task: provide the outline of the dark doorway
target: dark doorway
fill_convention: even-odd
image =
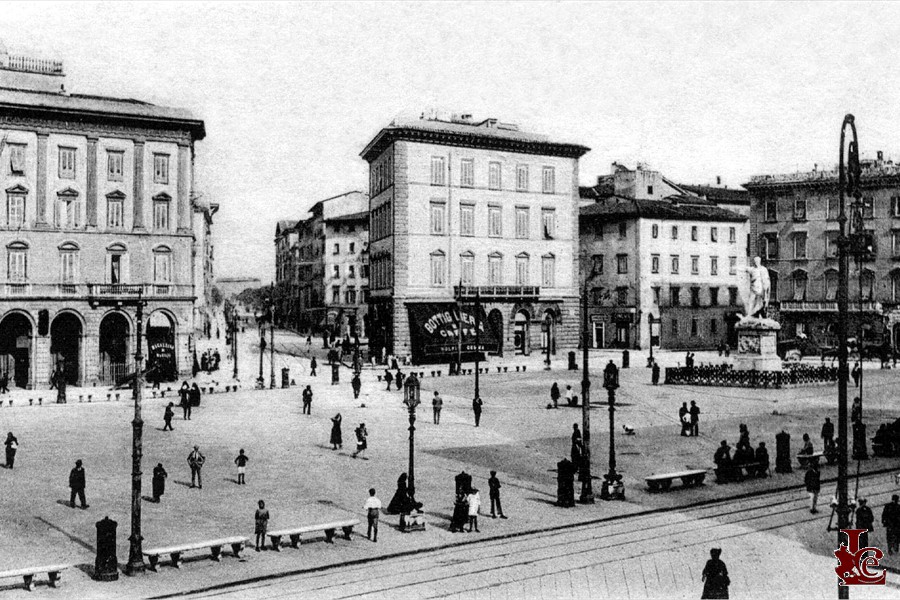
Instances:
[[[51,345],[50,350],[54,369],[61,370],[65,375],[65,380],[68,385],[80,385],[80,368],[82,328],[80,320],[74,315],[70,313],[61,313],[53,321],[51,325]]]
[[[497,355],[503,357],[503,352],[504,333],[503,328],[503,317],[501,312],[497,309],[492,309],[488,315],[488,326],[492,333],[494,338],[498,341]]]
[[[0,325],[0,373],[7,375],[14,386],[21,388],[28,388],[30,380],[32,337],[32,326],[23,314],[13,313],[4,318]]]
[[[161,381],[171,382],[177,379],[177,369],[175,347],[175,325],[167,314],[158,311],[151,314],[148,324],[146,337],[148,349],[148,362],[147,367],[149,376],[150,372]]]
[[[110,313],[104,317],[100,324],[99,335],[100,369],[99,377],[102,383],[110,385],[120,383],[128,374],[128,344],[130,332],[129,322],[125,316],[119,313]]]

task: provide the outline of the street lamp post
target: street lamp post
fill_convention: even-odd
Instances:
[[[542,329],[546,334],[546,355],[544,363],[544,370],[551,371],[551,319],[550,315],[547,314],[542,324]]]
[[[260,316],[259,327],[259,334],[260,338],[259,345],[259,371],[257,381],[257,388],[261,389],[264,385],[263,372],[263,366],[264,352],[266,347],[265,334],[262,321]]]
[[[847,494],[847,471],[848,463],[847,446],[848,440],[847,411],[848,365],[848,349],[847,345],[849,286],[849,240],[847,236],[847,217],[845,209],[845,191],[858,200],[861,196],[860,183],[861,170],[859,163],[858,140],[853,114],[846,114],[841,129],[839,155],[839,236],[837,241],[839,258],[837,302],[838,306],[837,339],[838,353],[838,473],[837,489],[838,545],[849,542],[841,531],[849,527],[849,517],[850,511]],[[838,580],[838,598],[849,599],[849,588],[842,585]],[[849,126],[852,136],[849,147],[845,146],[845,134]],[[847,167],[845,170],[845,147],[847,151]]]
[[[594,503],[594,496],[592,487],[590,436],[590,383],[588,362],[589,358],[588,339],[588,290],[585,284],[582,294],[582,305],[583,321],[582,326],[583,371],[582,388],[582,441],[583,445],[582,454],[582,470],[581,474],[582,486],[580,497],[580,502],[586,504]]]
[[[649,334],[650,332],[649,341],[649,352],[648,367],[652,367],[654,358],[653,353],[653,331],[654,317],[652,313],[648,315]]]
[[[481,310],[480,297],[480,292],[476,287],[475,312],[475,371],[474,396],[476,400],[480,399],[480,314]]]
[[[232,343],[233,365],[233,377],[236,381],[238,378],[238,350],[237,346],[238,334],[238,325],[236,308],[233,308],[231,321],[232,323]]]
[[[142,289],[139,289],[136,305],[136,342],[134,392],[134,417],[132,422],[133,434],[132,466],[131,530],[129,556],[125,574],[131,575],[144,571],[145,567],[143,560],[141,526],[141,504],[142,474],[141,470],[142,454],[142,434],[143,424],[141,410],[143,386],[142,367],[143,308]]]
[[[404,403],[408,407],[409,415],[409,444],[408,477],[408,491],[410,498],[414,500],[415,494],[414,448],[414,439],[416,415],[415,412],[416,408],[420,403],[420,384],[416,375],[413,373],[404,381]]]
[[[604,370],[604,381],[603,385],[608,391],[610,438],[609,443],[609,471],[604,477],[601,492],[601,498],[607,500],[624,499],[624,489],[620,481],[621,477],[616,471],[615,440],[615,427],[614,423],[615,405],[615,391],[619,386],[619,370],[611,359]]]
[[[269,290],[271,290],[270,301],[270,343],[269,347],[270,355],[270,389],[275,389],[276,385],[275,376],[274,352],[275,348],[274,338],[275,330],[275,307],[274,282]]]

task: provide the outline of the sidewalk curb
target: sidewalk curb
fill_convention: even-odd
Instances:
[[[280,579],[300,575],[322,572],[342,567],[362,565],[411,556],[426,552],[432,552],[484,543],[517,538],[537,534],[564,531],[592,525],[596,525],[634,518],[692,509],[731,501],[768,496],[792,490],[800,490],[805,488],[805,484],[793,484],[762,491],[749,492],[721,498],[703,500],[680,506],[656,508],[588,520],[579,522],[485,537],[479,539],[448,543],[432,547],[391,553],[378,556],[322,565],[317,567],[304,568],[258,576],[238,581],[228,582],[172,593],[148,597],[152,600],[159,600],[224,590],[250,584]],[[860,478],[896,472],[897,468],[883,468],[859,475]],[[822,483],[837,482],[837,477],[822,479]],[[900,572],[894,569],[887,569],[893,572]]]

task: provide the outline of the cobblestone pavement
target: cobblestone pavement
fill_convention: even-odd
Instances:
[[[91,402],[29,406],[24,401],[0,408],[0,432],[13,430],[21,442],[15,470],[0,469],[0,569],[59,562],[77,565],[65,577],[61,591],[40,587],[27,597],[146,597],[306,569],[319,569],[484,539],[494,548],[496,536],[525,536],[548,527],[568,527],[650,511],[685,511],[686,506],[802,484],[802,472],[738,484],[705,486],[663,494],[648,494],[642,479],[647,474],[692,466],[708,468],[719,438],[735,439],[739,422],[749,423],[752,440],[769,440],[784,427],[798,440],[803,431],[817,432],[823,416],[834,413],[834,386],[768,391],[649,386],[646,368],[623,370],[616,423],[630,423],[638,434],[616,437],[620,469],[625,473],[629,501],[563,509],[555,508],[555,462],[568,455],[571,424],[581,420],[581,409],[546,410],[547,391],[552,380],[577,386],[581,374],[561,370],[543,371],[540,357],[507,357],[501,365],[529,367],[527,372],[493,372],[480,378],[486,408],[481,427],[474,429],[471,414],[472,377],[431,377],[426,371],[416,437],[417,497],[424,502],[429,531],[408,536],[396,530],[396,517],[384,516],[378,545],[359,537],[329,545],[312,539],[298,550],[260,553],[216,563],[198,555],[179,570],[164,567],[161,572],[102,584],[90,580],[95,550],[95,523],[107,515],[118,521],[118,559],[124,563],[128,554],[132,404],[126,391],[119,402],[105,400],[105,389]],[[308,359],[276,354],[276,368],[286,363],[299,387],[310,383],[315,393],[312,416],[300,415],[299,389],[253,391],[256,332],[241,336],[241,392],[206,395],[190,422],[177,413],[174,432],[162,432],[162,410],[170,398],[147,398],[144,407],[144,494],[149,493],[151,467],[162,461],[170,474],[162,503],[143,503],[144,548],[252,532],[255,502],[263,497],[273,512],[271,527],[293,526],[361,515],[365,492],[373,484],[385,503],[392,497],[398,473],[406,470],[408,422],[401,391],[386,392],[376,378],[380,371],[363,372],[363,397],[354,401],[344,369],[341,384],[332,386],[324,368],[316,379],[308,375]],[[482,534],[452,534],[446,529],[452,507],[453,475],[465,468],[484,490],[489,468],[499,471],[509,520],[482,519]],[[894,404],[895,372],[873,370],[867,381],[866,415],[872,420],[899,416]],[[76,457],[84,459],[87,470],[89,511],[68,508],[67,475]],[[677,436],[677,406],[695,398],[704,409],[700,438],[689,439]],[[592,411],[595,475],[605,472],[609,413],[600,404]],[[186,457],[193,444],[199,444],[208,458],[202,491],[190,488]],[[370,430],[370,447],[366,459],[350,459],[353,427],[363,420]],[[796,549],[803,569],[828,554],[814,539],[797,538]],[[333,452],[327,442],[331,417],[338,411],[344,416],[344,449]],[[245,486],[235,485],[233,459],[240,447],[251,457]],[[426,400],[436,388],[445,397],[441,425],[432,425]],[[898,460],[877,459],[862,463],[862,472],[898,470]],[[279,331],[275,347],[294,348],[306,339]],[[4,597],[26,597],[13,580],[2,580],[0,590]],[[591,356],[596,378],[606,359],[621,353],[598,352]],[[222,371],[199,378],[224,384],[232,371],[223,361]],[[685,555],[684,561],[694,566],[708,551],[699,546]],[[767,560],[766,536],[746,549]],[[825,467],[823,497],[831,494],[834,467]],[[401,572],[428,555],[416,554],[387,573]],[[689,534],[659,532],[658,540],[673,544]],[[669,512],[668,522],[689,522],[701,517]],[[541,536],[575,534],[571,531],[536,535],[531,551],[540,554]],[[515,564],[502,573],[530,573],[531,566]],[[754,539],[758,520],[745,525],[748,539]],[[372,574],[388,563],[374,563],[361,571]],[[607,526],[588,525],[584,530],[603,532]],[[877,476],[889,488],[893,481],[888,474]],[[638,529],[655,516],[634,520]],[[475,554],[476,546],[466,546],[461,555]],[[797,497],[803,496],[796,488],[784,495]],[[534,564],[554,564],[550,556]]]

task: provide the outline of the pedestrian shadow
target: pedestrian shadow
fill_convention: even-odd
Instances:
[[[226,477],[222,479],[224,480],[222,481],[229,482],[235,484],[239,484],[239,481],[235,478]]]
[[[532,496],[525,499],[533,501],[537,503],[549,505],[551,506],[558,507],[557,500],[550,500],[546,498],[536,497],[537,496]]]
[[[84,548],[92,553],[96,554],[96,548],[88,542],[72,534],[51,522],[39,516],[35,516],[34,518],[50,528],[62,534],[71,541]],[[66,502],[57,500],[57,503],[69,506]]]
[[[93,578],[95,570],[93,565],[89,563],[82,563],[80,564],[73,565],[73,567],[85,573],[88,577]],[[117,571],[123,571],[125,566],[117,562]],[[39,583],[36,580],[35,583]],[[47,583],[49,587],[49,582],[47,582]]]
[[[72,505],[68,501],[60,499],[59,498],[56,502],[57,504],[68,508],[72,508]]]
[[[186,481],[178,480],[173,480],[174,485],[175,484],[180,485],[190,488],[191,487],[191,483]]]

